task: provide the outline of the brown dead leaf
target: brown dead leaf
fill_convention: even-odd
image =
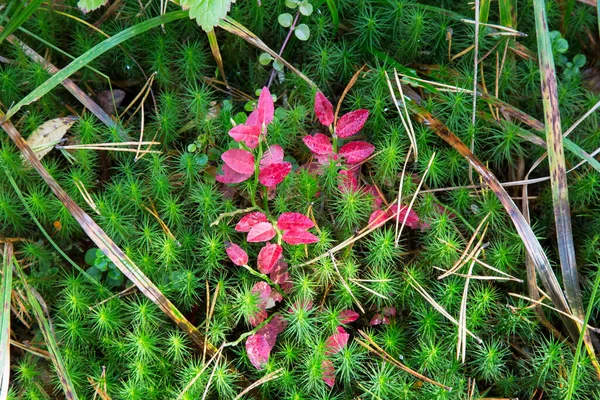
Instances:
[[[67,116],[54,119],[47,121],[38,127],[30,136],[27,140],[28,145],[32,148],[37,158],[40,160],[57,144],[75,122],[77,118],[73,116]]]

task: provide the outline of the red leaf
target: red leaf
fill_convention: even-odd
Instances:
[[[272,291],[271,287],[269,286],[267,282],[262,281],[258,282],[252,287],[251,292],[259,295],[259,301],[258,306],[263,309],[265,308]]]
[[[312,153],[323,156],[325,155],[329,155],[333,153],[333,148],[329,137],[320,133],[318,133],[313,136],[310,135],[304,136],[302,140]]]
[[[276,234],[276,232],[271,223],[267,222],[259,222],[252,227],[248,233],[247,240],[249,242],[263,242],[271,240]]]
[[[263,124],[267,125],[273,120],[274,116],[274,105],[272,97],[268,88],[264,86],[261,91],[259,99],[257,108],[258,114],[258,120],[260,124],[265,123]]]
[[[249,323],[254,327],[255,327],[262,323],[268,316],[268,314],[266,310],[262,309],[260,309],[253,315],[248,318]]]
[[[314,225],[313,221],[309,218],[301,213],[293,212],[287,212],[280,215],[277,221],[277,227],[281,230],[298,229],[307,230],[313,227]]]
[[[261,222],[268,222],[268,218],[261,212],[255,211],[257,212],[252,212],[244,216],[238,223],[235,227],[235,230],[239,232],[249,232],[253,226]]]
[[[345,310],[341,312],[340,312],[338,316],[340,323],[345,324],[351,323],[355,321],[359,318],[359,314],[352,310]]]
[[[255,110],[249,114],[247,119],[245,123],[247,125],[255,126],[259,128],[259,132],[262,128],[261,123],[260,124],[259,118],[259,114],[257,110]]]
[[[266,166],[275,163],[282,163],[284,156],[284,152],[281,146],[277,145],[271,145],[268,149],[264,154],[260,161],[260,166]]]
[[[229,131],[229,135],[237,142],[243,142],[251,149],[255,149],[257,146],[261,130],[260,126],[240,124],[233,128]]]
[[[321,92],[317,92],[315,97],[314,110],[317,117],[322,124],[326,126],[330,126],[334,120],[333,106],[325,96]]]
[[[268,274],[273,270],[273,268],[281,256],[283,250],[282,247],[277,244],[273,244],[269,243],[263,247],[260,251],[258,255],[257,261],[257,265],[258,269],[261,273]]]
[[[249,151],[241,149],[230,149],[221,155],[222,160],[233,170],[241,174],[250,174],[250,175],[254,173],[254,162],[255,164],[254,156]]]
[[[341,138],[346,138],[351,136],[357,133],[364,125],[369,115],[368,110],[360,109],[362,110],[356,110],[346,114],[339,119],[336,126],[336,134]]]
[[[292,169],[291,163],[287,162],[282,162],[280,163],[273,163],[266,166],[261,167],[259,173],[259,180],[262,185],[269,187],[273,187],[282,182]]]
[[[330,355],[335,354],[344,348],[347,344],[350,335],[345,331],[343,327],[339,326],[337,328],[337,332],[330,336],[326,341],[326,346],[325,355]]]
[[[420,225],[420,221],[418,215],[411,209],[408,213],[408,217],[406,217],[406,221],[405,225],[413,229],[417,229]],[[406,215],[408,209],[406,206],[402,206],[400,210],[399,217],[399,223],[402,224]],[[395,219],[398,208],[397,204],[393,204],[388,211],[388,216],[394,216]]]
[[[250,361],[258,370],[262,369],[267,362],[269,358],[270,352],[272,348],[264,335],[256,334],[249,337],[246,342],[246,350]]]
[[[345,144],[339,151],[338,154],[346,159],[347,164],[358,164],[366,159],[374,152],[375,148],[372,144],[362,141],[356,141]]]
[[[291,245],[308,244],[319,242],[319,238],[312,234],[302,229],[295,228],[284,231],[282,238],[282,240]]]
[[[238,245],[230,242],[225,242],[225,246],[226,252],[231,261],[236,265],[241,266],[248,264],[248,256],[246,252]]]
[[[335,371],[334,366],[331,360],[327,359],[325,359],[324,361],[323,359],[321,366],[322,372],[322,376],[325,383],[332,389],[335,384]]]
[[[312,300],[302,300],[295,302],[288,310],[288,312],[293,314],[296,313],[301,310],[304,311],[308,311],[312,310],[314,304],[313,304]]]
[[[373,209],[375,210],[380,208],[383,202],[383,199],[382,199],[380,194],[377,189],[374,185],[365,185],[363,188],[364,192],[373,196]]]
[[[339,190],[352,191],[357,191],[359,187],[357,177],[358,174],[353,170],[343,170],[339,172],[339,178],[340,182],[338,186]]]
[[[391,317],[395,317],[397,313],[397,311],[395,307],[386,307],[382,309],[382,313],[384,316]]]
[[[269,326],[271,330],[277,334],[283,332],[285,328],[286,328],[288,323],[282,315],[278,314],[272,318],[272,319],[267,326]]]
[[[375,210],[371,215],[369,219],[369,223],[368,224],[369,228],[377,228],[383,225],[386,221],[389,216],[385,211],[381,210]]]
[[[241,174],[235,171],[225,164],[222,167],[223,174],[215,176],[215,180],[222,183],[227,184],[233,184],[242,182],[248,179],[252,174]]]
[[[389,320],[386,316],[382,316],[382,315],[378,313],[374,315],[370,322],[370,325],[372,326],[381,325],[379,324],[389,325]]]

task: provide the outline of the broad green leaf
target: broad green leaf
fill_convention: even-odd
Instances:
[[[585,65],[586,61],[586,59],[585,55],[581,54],[577,54],[573,59],[573,63],[577,68],[581,68]]]
[[[261,53],[260,57],[259,55],[259,60],[260,64],[265,66],[270,64],[270,63],[273,59],[273,57],[267,53]]]
[[[295,35],[299,40],[304,41],[308,40],[310,36],[310,28],[305,24],[301,24],[296,27],[294,31]]]
[[[285,3],[286,7],[291,8],[289,9],[294,9],[298,7],[298,2],[295,0],[285,0]]]
[[[273,68],[278,71],[283,71],[284,67],[284,64],[279,60],[275,60],[273,64]]]
[[[300,13],[305,16],[309,16],[311,15],[313,11],[313,7],[312,4],[307,1],[305,1],[301,3],[299,9]]]
[[[204,31],[208,32],[218,25],[220,20],[224,18],[230,10],[232,0],[181,0],[181,5],[184,10],[189,10],[189,15],[191,19],[196,19],[199,26],[201,26]]]
[[[278,16],[278,21],[281,26],[286,27],[286,28],[291,26],[293,22],[293,17],[291,14],[287,13],[283,13]]]
[[[77,4],[77,5],[81,10],[83,13],[87,13],[96,9],[108,3],[108,0],[79,0]]]

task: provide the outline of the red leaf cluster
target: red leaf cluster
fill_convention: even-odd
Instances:
[[[246,350],[250,361],[258,370],[262,369],[267,362],[271,351],[276,343],[277,335],[283,331],[287,325],[287,323],[283,317],[276,314],[270,322],[247,339],[246,344]]]
[[[283,233],[282,239],[287,243],[293,245],[314,243],[319,241],[318,237],[307,231],[315,225],[309,218],[302,214],[293,212],[288,212],[280,215],[277,222],[277,226]]]

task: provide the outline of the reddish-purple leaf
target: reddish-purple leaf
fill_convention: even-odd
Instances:
[[[248,233],[247,240],[249,242],[265,242],[270,240],[277,234],[271,223],[267,222],[259,222],[252,227]]]
[[[264,335],[256,334],[249,337],[246,342],[246,350],[250,361],[258,370],[262,369],[267,362],[269,358],[270,352],[272,348]]]
[[[273,187],[282,182],[292,169],[291,163],[287,162],[282,162],[280,163],[273,163],[266,166],[261,167],[259,173],[259,182],[265,186],[269,187]]]
[[[351,136],[357,133],[364,125],[369,115],[368,110],[360,109],[362,110],[356,110],[346,114],[340,118],[337,122],[336,127],[336,134],[341,138],[346,138]]]
[[[397,313],[397,311],[395,307],[386,307],[382,309],[382,313],[384,316],[391,317],[395,317]]]
[[[284,152],[281,146],[277,145],[271,145],[264,154],[260,161],[260,166],[266,166],[275,163],[282,163],[284,156]]]
[[[273,268],[281,256],[283,250],[282,247],[277,244],[268,243],[261,249],[258,255],[257,261],[257,265],[258,269],[261,273],[268,274],[273,270]]]
[[[310,135],[304,136],[302,140],[312,153],[323,156],[329,155],[333,153],[333,147],[329,137],[320,133],[318,133],[312,136]]]
[[[262,128],[261,123],[260,124],[259,118],[259,114],[257,110],[255,110],[249,114],[247,119],[245,123],[247,125],[255,126],[259,128],[259,132]]]
[[[265,309],[269,309],[275,306],[277,301],[278,302],[279,302],[283,299],[282,294],[275,290],[272,290],[270,295],[265,306]]]
[[[334,161],[338,159],[338,154],[332,153],[331,153],[327,155],[319,155],[315,154],[315,160],[316,158],[318,164],[324,165],[328,165],[331,161],[332,160]]]
[[[389,324],[389,319],[386,317],[381,315],[381,314],[378,313],[374,315],[370,322],[370,326],[374,326],[382,324],[387,325]]]
[[[405,225],[413,229],[417,229],[420,225],[420,221],[418,215],[411,209],[408,213],[408,218],[406,215],[408,209],[405,205],[400,208],[399,216],[397,216],[398,208],[397,204],[393,204],[388,211],[388,216],[393,216],[399,218],[401,224],[406,216],[406,221]]]
[[[231,261],[236,265],[241,266],[248,264],[248,256],[246,252],[238,245],[230,242],[225,242],[225,246],[226,252]]]
[[[249,151],[241,149],[230,149],[221,155],[222,160],[233,170],[241,174],[250,174],[250,175],[254,172],[255,162],[254,156]]]
[[[358,164],[366,159],[374,152],[375,148],[372,144],[362,141],[356,141],[345,144],[339,151],[338,154],[345,159],[348,164]]]
[[[282,238],[282,240],[291,245],[308,244],[319,242],[319,238],[312,234],[302,229],[296,228],[284,231]]]
[[[314,110],[317,117],[322,124],[326,126],[330,126],[333,123],[334,119],[333,107],[331,103],[321,92],[317,92],[315,97]]]
[[[294,303],[288,310],[288,312],[292,314],[296,313],[301,310],[304,311],[308,311],[312,310],[314,304],[313,304],[312,300],[299,300]]]
[[[332,389],[335,384],[335,369],[333,364],[331,360],[327,359],[324,359],[321,365],[323,381]]]
[[[339,182],[338,189],[346,191],[357,191],[359,187],[358,182],[357,175],[358,175],[355,171],[351,170],[343,170],[339,172]]]
[[[344,324],[348,324],[353,322],[357,320],[359,318],[359,314],[352,310],[345,310],[341,312],[340,312],[338,316],[340,323]]]
[[[375,210],[370,216],[368,224],[369,228],[377,228],[383,225],[386,221],[389,216],[385,211],[381,210]]]
[[[256,313],[249,317],[248,320],[251,325],[255,327],[262,323],[268,316],[268,312],[263,309],[261,309],[256,311]]]
[[[281,230],[298,229],[307,230],[313,227],[314,225],[313,221],[309,218],[301,213],[293,212],[287,212],[280,215],[277,221],[277,227]]]
[[[261,129],[259,126],[242,124],[233,128],[229,131],[229,135],[237,142],[244,142],[249,149],[254,149],[257,147]]]
[[[255,211],[257,212],[252,212],[244,216],[238,223],[235,227],[235,230],[239,232],[249,232],[253,226],[261,222],[268,222],[266,215],[261,212]]]
[[[273,120],[274,116],[274,105],[272,97],[268,88],[264,86],[261,91],[259,99],[257,108],[258,114],[258,120],[260,124],[265,123],[263,124],[267,125]]]
[[[325,355],[331,355],[336,353],[343,349],[346,346],[350,336],[344,329],[343,327],[339,326],[337,328],[337,332],[332,335],[326,340],[326,344]]]
[[[223,174],[217,175],[215,176],[215,180],[222,183],[227,184],[233,184],[242,182],[248,179],[253,174],[242,174],[237,172],[232,169],[225,163],[222,167]]]
[[[259,295],[259,301],[258,306],[264,309],[271,294],[272,290],[270,286],[269,286],[267,282],[262,281],[258,282],[252,287],[251,292]]]
[[[277,314],[278,315],[274,315],[268,325],[272,331],[276,334],[283,332],[285,328],[286,328],[288,323],[286,319],[281,315]]]

